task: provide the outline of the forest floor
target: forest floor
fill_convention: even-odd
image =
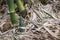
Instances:
[[[1,2],[2,4],[0,6],[0,40],[60,40],[60,1],[58,0],[54,0],[56,1],[52,0],[51,2],[51,0],[46,3],[48,4],[43,5],[45,4],[43,4],[38,0],[30,0],[31,4],[27,3],[29,4],[25,4],[25,7],[27,11],[27,15],[25,19],[24,17],[24,21],[26,24],[25,28],[24,26],[25,31],[23,32],[19,32],[19,28],[15,27],[17,28],[11,28],[12,26],[10,23],[10,17],[8,8],[6,2],[6,0],[2,0]],[[19,19],[19,13],[18,15],[19,12],[15,3],[16,13],[17,19]],[[10,29],[7,28],[10,27]],[[4,30],[8,29],[7,30],[7,31]]]

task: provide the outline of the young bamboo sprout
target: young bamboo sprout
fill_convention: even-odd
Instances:
[[[16,3],[18,8],[20,12],[19,16],[20,14],[20,19],[19,22],[20,20],[19,25],[21,27],[24,27],[24,23],[25,24],[23,19],[22,18],[22,17],[25,18],[27,14],[27,13],[23,4],[21,0],[16,0]],[[21,28],[20,28],[20,32],[23,32],[25,30]]]
[[[21,27],[24,27],[25,24],[23,19],[21,15],[19,21],[19,25],[21,28],[19,28],[20,33],[21,32],[25,32],[23,31],[26,30]]]
[[[22,28],[24,25],[24,21],[21,15],[19,20],[20,22],[19,26],[20,25]]]
[[[26,17],[27,13],[23,4],[21,0],[16,0],[16,3],[18,8],[20,12],[20,14],[18,15],[21,15],[24,19]]]
[[[23,4],[21,0],[16,0],[16,3],[18,7],[19,11],[21,11],[25,10],[25,6],[24,8]]]
[[[18,22],[16,18],[15,11],[14,4],[14,0],[7,0],[7,2],[10,13],[11,20],[12,24],[17,24]]]

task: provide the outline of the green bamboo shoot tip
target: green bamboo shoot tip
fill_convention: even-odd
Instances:
[[[21,0],[16,0],[16,3],[20,12],[24,10],[25,10],[25,8]]]

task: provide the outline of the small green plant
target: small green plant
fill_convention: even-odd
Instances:
[[[20,14],[18,14],[24,18],[26,17],[27,13],[24,6],[22,1],[20,0],[16,0],[16,3],[18,8],[20,12]]]
[[[24,17],[25,18],[27,14],[27,13],[24,6],[22,1],[20,0],[16,0],[16,3],[18,8],[20,12],[19,16],[20,14],[19,25],[21,27],[24,27],[24,23],[25,24],[23,19]],[[20,28],[20,32],[23,32],[25,30],[21,28]],[[22,17],[23,17],[23,18],[22,18]]]
[[[24,27],[24,20],[22,19],[26,17],[27,13],[23,4],[23,2],[21,0],[15,0],[16,1],[16,4],[20,12],[19,16],[20,15],[20,19],[19,20],[20,22],[19,22],[19,25],[20,27]],[[14,0],[7,0],[8,7],[10,12],[11,22],[12,22],[12,24],[17,24],[18,22],[15,14]],[[20,30],[22,32],[22,30],[25,30],[21,28],[21,30]],[[22,18],[22,17],[24,17]]]
[[[10,12],[10,16],[12,24],[17,24],[18,23],[15,13],[14,1],[15,0],[7,0],[8,7]]]
[[[24,10],[25,10],[25,8],[21,0],[16,0],[16,3],[18,8],[20,12]]]

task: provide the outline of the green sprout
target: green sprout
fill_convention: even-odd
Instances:
[[[18,14],[24,18],[26,17],[27,13],[24,6],[22,1],[20,0],[16,0],[16,3],[18,8],[20,12],[20,14]]]
[[[19,21],[20,31],[23,32],[25,30],[20,27],[24,27],[24,23],[25,24],[23,19],[24,17],[25,18],[27,14],[27,13],[24,6],[22,1],[20,0],[15,0],[16,2],[16,4],[19,10],[20,14],[19,13],[20,17]],[[8,7],[10,12],[10,16],[12,24],[18,24],[18,23],[15,13],[14,0],[7,0]],[[22,17],[23,17],[23,18],[22,18]]]
[[[25,24],[23,19],[24,17],[25,18],[27,14],[27,13],[24,6],[22,1],[20,0],[16,0],[16,3],[18,8],[20,12],[19,16],[20,14],[19,25],[21,27],[24,27]],[[21,28],[20,28],[20,32],[23,32],[25,30]],[[23,17],[23,18],[22,18],[22,17]]]
[[[10,12],[10,16],[12,24],[17,24],[18,23],[15,13],[14,1],[15,0],[7,0],[8,7]]]
[[[25,8],[21,0],[16,0],[16,3],[20,12],[24,10],[25,10]]]

